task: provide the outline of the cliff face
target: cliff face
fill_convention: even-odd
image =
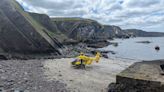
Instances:
[[[90,39],[100,39],[104,37],[101,34],[102,29],[103,31],[103,26],[97,22],[89,19],[75,18],[53,18],[52,20],[59,30],[69,38],[70,38],[80,41],[84,41]]]
[[[44,14],[30,13],[29,13],[31,17],[39,23],[39,24],[47,29],[49,34],[51,35],[51,37],[56,39],[61,42],[62,42],[67,39],[68,39],[67,36],[66,36],[58,29],[56,24],[53,23],[53,22],[48,15]]]
[[[29,13],[24,11],[22,7],[14,0],[1,0],[0,7],[0,52],[12,52],[27,53],[54,52],[57,54],[61,54],[60,49],[64,46],[60,43],[69,42],[84,42],[88,41],[89,43],[91,42],[95,44],[96,42],[94,41],[99,41],[104,40],[102,41],[105,43],[107,42],[105,40],[112,38],[123,38],[132,36],[147,37],[164,36],[164,33],[150,32],[146,32],[141,30],[133,29],[122,30],[120,27],[116,26],[106,25],[102,25],[96,21],[88,19],[78,18],[52,18],[50,19],[48,15],[43,14]]]
[[[159,37],[164,36],[164,33],[160,32],[147,32],[142,30],[136,29],[128,29],[124,30],[126,32],[130,35],[138,37]]]
[[[117,26],[103,25],[102,25],[96,21],[88,19],[78,18],[52,18],[52,20],[59,30],[69,38],[71,38],[75,40],[81,41],[92,40],[98,39],[100,40],[105,39],[109,39],[115,37],[124,37],[128,35],[126,32],[122,31],[122,29],[121,28]]]
[[[132,36],[133,37],[155,37],[164,36],[164,33],[156,32],[148,32],[136,29],[130,29],[124,30],[117,26],[111,25],[102,25],[99,23],[93,20],[88,19],[76,18],[53,18],[50,20],[52,20],[58,29],[59,30],[69,38],[71,38],[75,40],[81,41],[92,40],[98,40],[114,38],[128,38]]]
[[[104,31],[107,32],[105,33],[109,35],[109,37],[114,38],[124,38],[129,36],[127,32],[123,31],[120,27],[116,26],[104,25]]]
[[[36,21],[27,13],[23,10],[21,6],[14,0],[1,0],[0,7],[0,45],[1,51],[6,52],[11,52],[28,53],[32,53],[49,52],[53,52],[57,54],[61,54],[59,50],[62,47],[60,43],[56,40],[51,37],[48,29],[42,26]]]

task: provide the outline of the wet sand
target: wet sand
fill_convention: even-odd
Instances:
[[[106,92],[107,90],[108,85],[113,82],[115,82],[115,78],[116,74],[117,74],[129,66],[134,63],[134,61],[120,60],[114,60],[106,59],[102,58],[99,63],[95,63],[95,62],[91,65],[86,67],[86,69],[73,69],[75,68],[71,67],[70,62],[74,60],[75,59],[69,58],[64,58],[62,59],[45,60],[44,64],[45,69],[46,67],[45,74],[47,76],[47,80],[51,81],[54,80],[58,80],[68,85],[67,86],[68,91],[73,92]]]

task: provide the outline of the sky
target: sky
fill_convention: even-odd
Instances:
[[[114,25],[119,26],[123,29],[141,29],[145,31],[164,32],[164,0],[17,0],[23,7],[26,11],[38,13],[43,13],[48,15],[51,17],[77,17],[93,19],[104,25]]]

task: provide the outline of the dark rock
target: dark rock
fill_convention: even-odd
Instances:
[[[95,48],[102,48],[108,46],[106,43],[99,43],[97,44],[88,44],[88,47]]]
[[[68,40],[64,40],[63,43],[65,45],[77,45],[79,42],[77,40],[69,39]]]
[[[156,51],[160,50],[160,47],[158,46],[156,46],[155,49],[156,50],[158,50]]]
[[[102,57],[107,58],[109,58],[107,54],[102,54]]]
[[[63,75],[59,74],[60,77]]]
[[[141,43],[148,44],[153,42],[147,41],[138,41],[135,43]]]
[[[8,58],[4,55],[0,55],[0,60],[8,60]]]
[[[94,55],[98,52],[100,52],[102,57],[107,58],[109,58],[108,54],[112,53],[110,54],[117,54],[113,51],[103,50],[93,50],[90,52]]]
[[[106,54],[110,53],[113,54],[117,54],[113,51],[107,50],[92,50],[91,53],[93,54],[97,54],[95,53],[100,52],[102,54]]]
[[[109,46],[110,45],[112,45],[116,47],[119,45],[117,42],[110,42]]]
[[[68,80],[72,82],[74,80]]]
[[[87,44],[88,47],[95,48],[102,48],[108,46],[110,43],[106,41],[93,41],[93,44],[92,42],[88,43]]]
[[[161,70],[160,74],[163,75],[164,75],[164,64],[161,64],[160,66]]]

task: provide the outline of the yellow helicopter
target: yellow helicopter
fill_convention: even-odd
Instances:
[[[74,66],[76,68],[85,68],[86,65],[90,65],[94,62],[92,61],[96,61],[96,63],[98,63],[100,59],[101,54],[98,52],[97,52],[95,56],[96,57],[89,57],[85,55],[83,54],[85,53],[80,53],[80,54],[77,58],[76,60],[75,58],[75,60],[71,62],[72,66]]]

